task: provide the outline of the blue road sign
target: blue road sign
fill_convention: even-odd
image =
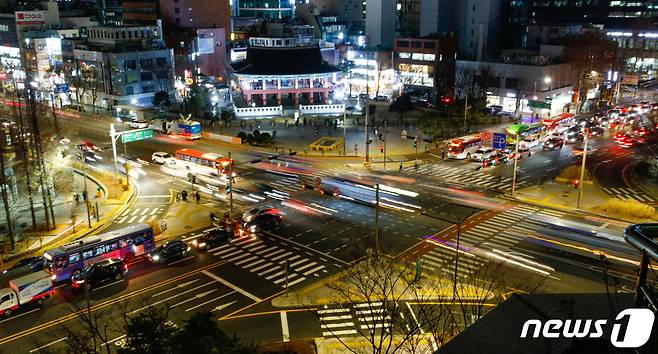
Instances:
[[[504,149],[506,146],[506,135],[501,133],[494,133],[493,142],[493,148],[496,149]]]

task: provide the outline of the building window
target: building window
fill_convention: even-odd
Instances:
[[[424,42],[424,48],[435,48],[435,42]]]
[[[421,53],[413,53],[412,56],[412,60],[423,60],[423,54]]]
[[[180,24],[180,18],[175,18],[175,22],[176,24]]]
[[[414,48],[419,48],[423,47],[421,45],[422,43],[418,41],[414,41],[412,42],[411,43],[411,47]]]
[[[156,65],[161,67],[166,65],[167,63],[167,59],[162,57],[158,57],[160,58],[156,58]]]
[[[175,13],[178,14],[180,13],[180,8],[176,7],[174,10]]]
[[[403,42],[403,40],[399,40],[398,43],[398,47],[402,47],[405,48],[409,47],[409,41],[404,40]]]
[[[427,61],[434,61],[435,59],[435,54],[424,54],[423,57],[424,60]]]
[[[403,59],[407,59],[411,57],[411,53],[404,52],[400,52],[399,54],[398,52],[398,57]]]
[[[5,24],[0,24],[0,32],[8,32],[9,30],[9,26]]]

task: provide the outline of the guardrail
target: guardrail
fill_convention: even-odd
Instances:
[[[279,105],[280,106],[258,107],[247,107],[239,108],[234,106],[234,112],[236,117],[243,118],[255,117],[264,116],[281,116],[283,113],[283,106]]]
[[[301,115],[308,114],[342,114],[345,110],[345,104],[327,104],[323,105],[299,105],[299,111]]]

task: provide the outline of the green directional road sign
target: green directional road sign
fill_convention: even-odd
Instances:
[[[536,108],[551,109],[551,102],[549,101],[541,101],[529,100],[528,102],[528,106],[532,108]]]
[[[128,143],[143,140],[149,139],[154,137],[153,129],[148,128],[146,129],[141,129],[133,131],[123,132],[121,136],[122,143]]]

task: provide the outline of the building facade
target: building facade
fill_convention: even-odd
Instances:
[[[250,38],[246,61],[234,64],[234,76],[239,92],[244,99],[234,99],[235,105],[258,106],[275,106],[279,105],[290,106],[301,104],[328,104],[334,100],[334,93],[340,86],[339,69],[323,61],[317,43],[300,43],[294,38],[257,38]]]
[[[394,39],[393,63],[398,84],[402,91],[413,90],[427,90],[440,96],[448,94],[452,95],[453,90],[456,58],[456,38],[447,36],[443,37],[414,38],[398,38]]]
[[[543,62],[527,57],[510,57],[505,61],[470,61],[458,60],[456,64],[455,92],[457,96],[461,96],[471,88],[477,86],[477,82],[465,82],[468,78],[486,76],[487,87],[476,87],[475,92],[482,92],[486,97],[487,105],[496,105],[501,106],[503,111],[519,115],[524,114],[538,115],[542,117],[561,113],[569,109],[573,96],[573,89],[576,78],[575,72],[569,63],[554,62],[548,61]],[[474,75],[463,75],[464,72],[470,72]],[[472,90],[469,95],[473,94]]]
[[[168,93],[171,100],[175,100],[173,68],[173,51],[165,47],[162,39],[161,28],[157,26],[127,27],[100,27],[88,29],[88,39],[82,42],[76,41],[73,45],[73,71],[67,73],[67,81],[74,83],[77,100],[82,103],[104,108],[110,108],[116,105],[128,105],[151,106],[156,92],[163,91]]]

